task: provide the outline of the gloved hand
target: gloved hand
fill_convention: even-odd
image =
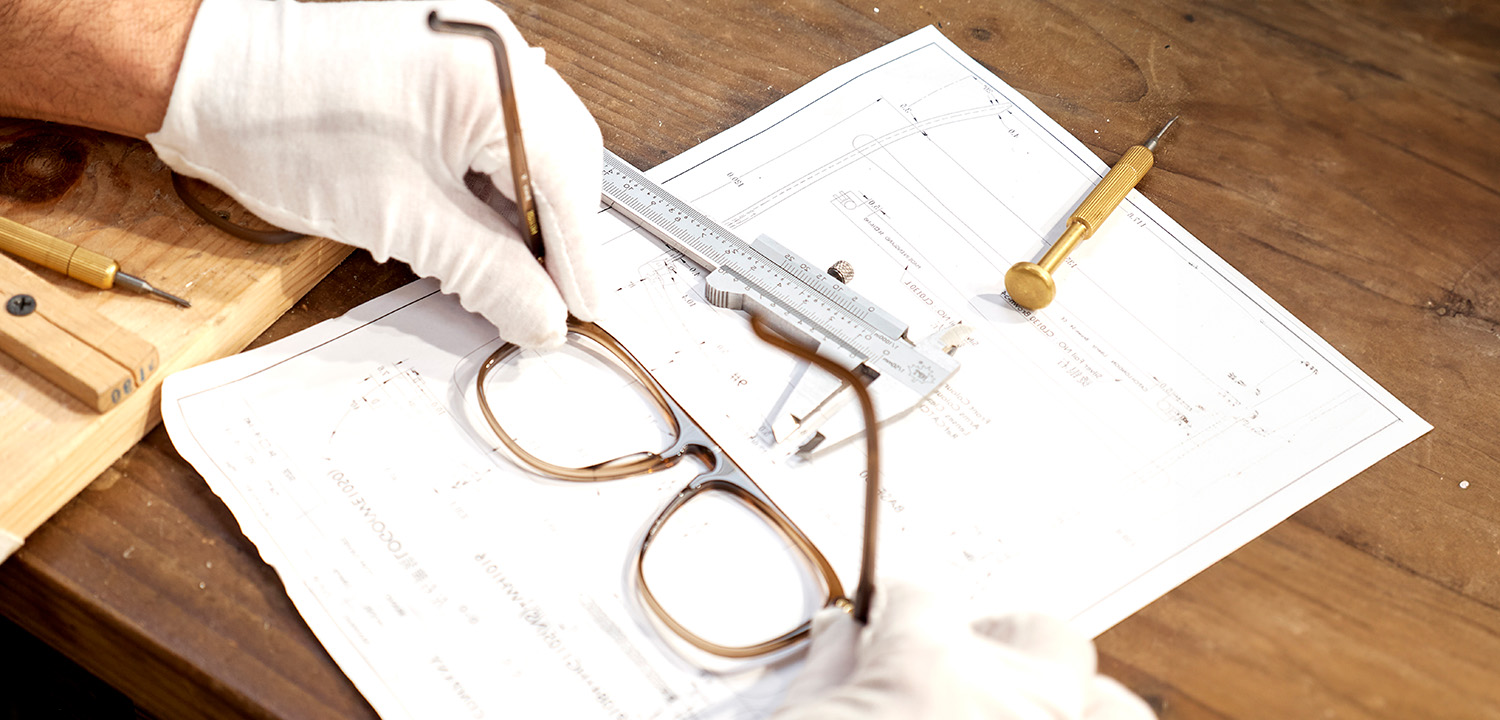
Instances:
[[[861,628],[850,616],[834,608],[815,616],[812,642],[804,669],[793,682],[775,720],[895,720],[942,719],[1150,720],[1155,716],[1144,702],[1113,680],[1096,674],[1096,658],[1092,643],[1060,621],[1040,615],[1017,615],[962,622],[938,612],[930,596],[908,585],[888,584],[876,593],[869,626]]]
[[[146,138],[171,168],[219,187],[261,218],[285,228],[368,248],[379,261],[392,257],[408,262],[419,275],[435,277],[469,309],[492,321],[505,339],[530,348],[558,344],[564,337],[567,311],[587,321],[596,313],[598,294],[584,256],[599,205],[602,143],[598,127],[575,94],[543,61],[542,50],[529,48],[504,13],[485,1],[304,3],[287,0],[205,0],[196,16],[162,128]],[[466,188],[465,171],[485,172],[507,197],[514,198],[492,49],[483,39],[432,32],[426,18],[435,8],[442,19],[490,25],[506,39],[547,256],[545,272],[527,251],[514,228]]]

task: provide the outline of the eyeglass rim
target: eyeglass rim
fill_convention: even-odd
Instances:
[[[536,471],[565,480],[580,482],[606,481],[630,477],[674,466],[681,456],[664,456],[659,452],[634,453],[582,467],[555,464],[536,456],[525,449],[504,429],[491,408],[485,388],[487,378],[492,369],[523,349],[508,341],[495,351],[481,364],[476,381],[476,388],[480,409],[491,429],[508,451]],[[681,435],[681,427],[662,389],[633,355],[611,335],[595,324],[569,317],[566,331],[592,340],[611,352],[645,389],[660,412],[670,425],[674,446]]]
[[[796,547],[799,557],[811,567],[823,587],[821,607],[837,606],[849,611],[851,602],[845,595],[843,585],[832,565],[806,534],[778,507],[757,496],[741,485],[723,479],[704,478],[702,482],[695,482],[682,490],[657,516],[641,541],[634,562],[634,575],[641,598],[656,618],[693,647],[725,658],[740,659],[764,656],[798,643],[811,632],[811,620],[805,620],[792,630],[765,641],[741,646],[720,644],[703,637],[685,626],[662,605],[651,589],[645,573],[645,560],[652,541],[675,513],[696,497],[709,492],[721,492],[732,496],[763,517],[787,541]]]

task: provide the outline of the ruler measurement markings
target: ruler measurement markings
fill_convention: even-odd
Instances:
[[[799,258],[789,253],[775,253],[782,256],[781,267],[837,305],[847,313],[857,318],[884,335],[892,338],[901,337],[904,333],[904,329],[896,318],[880,310],[875,304],[818,268],[799,262]]]
[[[758,251],[696,210],[662,190],[659,194],[643,180],[632,177],[624,162],[606,151],[604,178],[605,195],[612,203],[622,202],[642,219],[650,220],[646,225],[660,229],[677,242],[694,248],[700,255],[695,258],[711,272],[720,269],[767,296],[779,300],[788,297],[774,290],[782,284],[773,282],[779,277],[788,277],[807,287],[834,315],[826,320],[837,320],[839,315],[851,316],[875,335],[888,336],[867,321],[867,303],[857,296],[847,299],[847,305],[790,268],[772,262]],[[680,217],[693,219],[701,231],[696,238],[680,232]],[[728,266],[728,257],[743,256],[749,263],[749,269]],[[833,331],[829,324],[811,316],[803,316],[814,327]],[[856,350],[863,344],[841,335],[837,339]],[[617,173],[624,180],[616,184],[610,176]],[[759,276],[770,274],[770,282],[762,282]],[[754,273],[754,268],[765,268],[769,273]],[[727,248],[716,247],[715,239]],[[808,274],[819,277],[811,267]],[[773,269],[785,271],[784,276]],[[832,307],[826,300],[834,300]],[[857,325],[855,335],[860,335]]]

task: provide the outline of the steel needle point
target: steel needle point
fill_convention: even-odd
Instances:
[[[1181,116],[1175,116],[1170,120],[1151,138],[1146,141],[1143,145],[1148,151],[1154,151],[1158,143],[1165,133],[1176,121]]]
[[[135,291],[153,294],[173,302],[183,307],[191,307],[190,302],[182,298],[156,288],[144,279],[116,270],[114,278],[116,285],[127,287]]]

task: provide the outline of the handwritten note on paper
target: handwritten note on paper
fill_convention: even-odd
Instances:
[[[1002,293],[1005,268],[1038,256],[1106,167],[1031,104],[929,28],[825,75],[726,133],[652,171],[655,180],[747,238],[766,234],[816,263],[852,262],[856,289],[908,323],[913,340],[961,322],[973,330],[954,381],[887,428],[881,572],[945,589],[982,610],[1042,607],[1097,634],[1428,429],[1427,425],[1140,195],[1134,193],[1059,274],[1059,299],[1043,312],[1022,312]],[[710,673],[667,643],[636,601],[626,568],[645,525],[691,476],[693,468],[589,486],[547,480],[516,468],[477,418],[472,390],[477,364],[498,344],[490,327],[424,281],[272,346],[171,377],[164,390],[163,412],[175,443],[229,506],[333,657],[383,716],[759,717],[772,707],[794,661]],[[609,213],[598,263],[614,296],[605,324],[853,582],[857,567],[863,459],[856,443],[794,462],[767,448],[768,427],[795,401],[807,369],[754,341],[741,314],[712,307],[703,299],[702,272]],[[557,436],[559,447],[589,439]]]

